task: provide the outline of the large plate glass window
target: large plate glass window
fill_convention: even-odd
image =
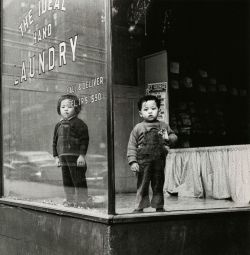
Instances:
[[[41,203],[42,206],[57,206],[63,209],[77,210],[81,209],[105,212],[107,205],[107,150],[106,131],[107,45],[107,26],[106,17],[107,1],[103,0],[27,0],[23,1],[15,0],[3,0],[3,66],[2,70],[3,94],[3,143],[4,196],[11,200],[29,201]],[[58,166],[58,155],[60,159]]]

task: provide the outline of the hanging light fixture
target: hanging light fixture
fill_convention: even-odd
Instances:
[[[172,9],[166,9],[164,13],[164,17],[163,24],[162,33],[165,34],[166,34],[168,30],[172,27],[174,22],[175,22],[174,18],[173,11]]]
[[[112,17],[115,17],[118,13],[118,8],[114,6],[112,8]]]
[[[128,31],[132,34],[135,30],[138,23],[140,23],[144,25],[144,33],[145,37],[147,34],[147,19],[146,21],[147,14],[147,10],[150,5],[151,1],[152,0],[134,0],[129,7],[128,12],[128,17],[129,27]]]

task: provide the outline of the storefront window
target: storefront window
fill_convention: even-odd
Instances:
[[[249,79],[247,73],[248,53],[247,18],[249,9],[244,1],[232,1],[228,4],[206,1],[202,4],[191,0],[187,3],[170,1],[76,0],[31,0],[25,1],[3,0],[2,43],[2,101],[3,131],[3,173],[4,199],[64,210],[82,212],[118,214],[137,212],[185,211],[247,207],[250,201],[249,174],[250,159],[249,134]],[[132,136],[136,140],[135,151],[139,149],[142,154],[131,154],[131,133],[137,124],[146,120],[142,111],[149,100],[150,108],[158,108],[154,121],[161,124],[147,128],[143,124]],[[151,98],[137,103],[145,95],[156,96],[157,100]],[[145,132],[148,132],[149,146],[145,149]],[[155,160],[151,155],[157,158],[155,165],[149,165]],[[228,52],[232,60],[228,61]]]
[[[106,212],[107,204],[107,121],[106,115],[107,87],[107,19],[106,15],[107,1],[103,0],[94,1],[90,0],[51,1],[43,0],[38,1],[32,0],[19,1],[15,0],[3,0],[3,50],[2,59],[3,141],[3,149],[4,197],[9,199],[39,202],[43,206],[58,206],[62,209],[70,209],[75,210],[82,209]],[[59,166],[57,162],[56,157],[59,157]],[[65,107],[68,112],[63,114]]]
[[[248,7],[245,1],[232,1],[228,4],[217,1],[205,1],[201,3],[191,0],[186,2],[137,0],[132,1],[114,0],[112,11],[112,37],[114,108],[116,198],[116,208],[118,213],[142,212],[154,212],[163,206],[162,191],[165,199],[164,208],[167,212],[178,211],[218,209],[223,209],[248,206],[250,200],[249,177],[250,160],[249,155],[249,119],[248,115],[249,103],[249,81],[246,69],[249,56],[247,42]],[[148,139],[149,123],[137,126],[145,119],[137,102],[147,94],[154,95],[160,99],[158,119],[169,124],[171,128],[169,134],[174,133],[178,136],[178,142],[170,144],[170,149],[166,155],[166,166],[159,167],[164,161],[150,159],[151,155],[156,154],[159,148],[158,143]],[[131,142],[131,132],[136,125],[132,134],[133,146]],[[140,164],[133,167],[134,162]],[[142,161],[142,153],[145,157]]]

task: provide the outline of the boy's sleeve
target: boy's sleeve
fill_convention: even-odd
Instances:
[[[167,125],[167,131],[169,138],[169,145],[172,146],[177,142],[178,138],[174,132],[170,127],[171,126]]]
[[[127,153],[128,163],[131,164],[133,162],[137,162],[137,140],[136,129],[134,128],[131,133],[130,136],[128,144]]]
[[[80,150],[80,154],[82,155],[86,155],[89,143],[89,134],[87,125],[82,121],[80,126],[79,129],[79,134]]]
[[[53,143],[52,148],[53,146],[52,150],[53,148],[53,157],[59,156],[58,155],[57,148],[55,147],[57,147],[58,133],[57,135],[58,124],[55,126],[53,138]]]

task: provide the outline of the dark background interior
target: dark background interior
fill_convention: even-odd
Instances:
[[[189,143],[181,142],[180,147],[205,146],[213,145],[236,144],[248,143],[248,102],[249,96],[237,97],[229,93],[232,88],[243,89],[248,93],[249,81],[248,69],[249,65],[249,5],[247,0],[230,1],[216,0],[195,1],[191,0],[181,1],[151,0],[147,11],[146,20],[143,15],[132,32],[127,32],[133,21],[130,17],[131,4],[139,1],[123,0],[115,0],[113,4],[116,11],[113,16],[113,31],[112,35],[113,43],[113,80],[115,84],[133,86],[138,86],[137,73],[137,58],[163,50],[167,50],[169,63],[174,60],[180,63],[180,75],[176,77],[180,82],[184,76],[192,77],[194,89],[200,81],[196,78],[198,69],[206,70],[209,77],[215,78],[217,82],[225,84],[228,90],[225,96],[218,93],[211,95],[200,95],[195,89],[189,94],[180,86],[180,92],[170,92],[170,117],[179,114],[178,103],[186,102],[187,104],[195,102],[197,109],[203,102],[208,104],[197,114],[203,117],[203,131],[199,131],[198,139],[191,139],[197,135],[191,124],[191,134],[182,134],[180,120],[176,130],[184,140],[189,136]],[[216,127],[222,116],[213,117],[217,111],[223,116],[222,127]],[[171,126],[176,126],[176,118],[170,118]],[[169,72],[169,82],[173,78]],[[210,112],[206,113],[208,107]]]
[[[148,18],[148,31],[149,37],[146,44],[149,48],[145,47],[149,53],[150,50],[156,51],[161,48],[168,49],[169,56],[184,61],[190,61],[197,65],[209,69],[209,72],[219,78],[225,79],[226,83],[237,83],[246,84],[247,53],[247,47],[248,9],[246,4],[242,1],[229,2],[223,1],[186,2],[168,3],[168,1],[155,1],[153,7],[149,9]],[[164,13],[167,9],[172,10],[172,19],[170,19],[170,26],[164,34],[163,27]]]

